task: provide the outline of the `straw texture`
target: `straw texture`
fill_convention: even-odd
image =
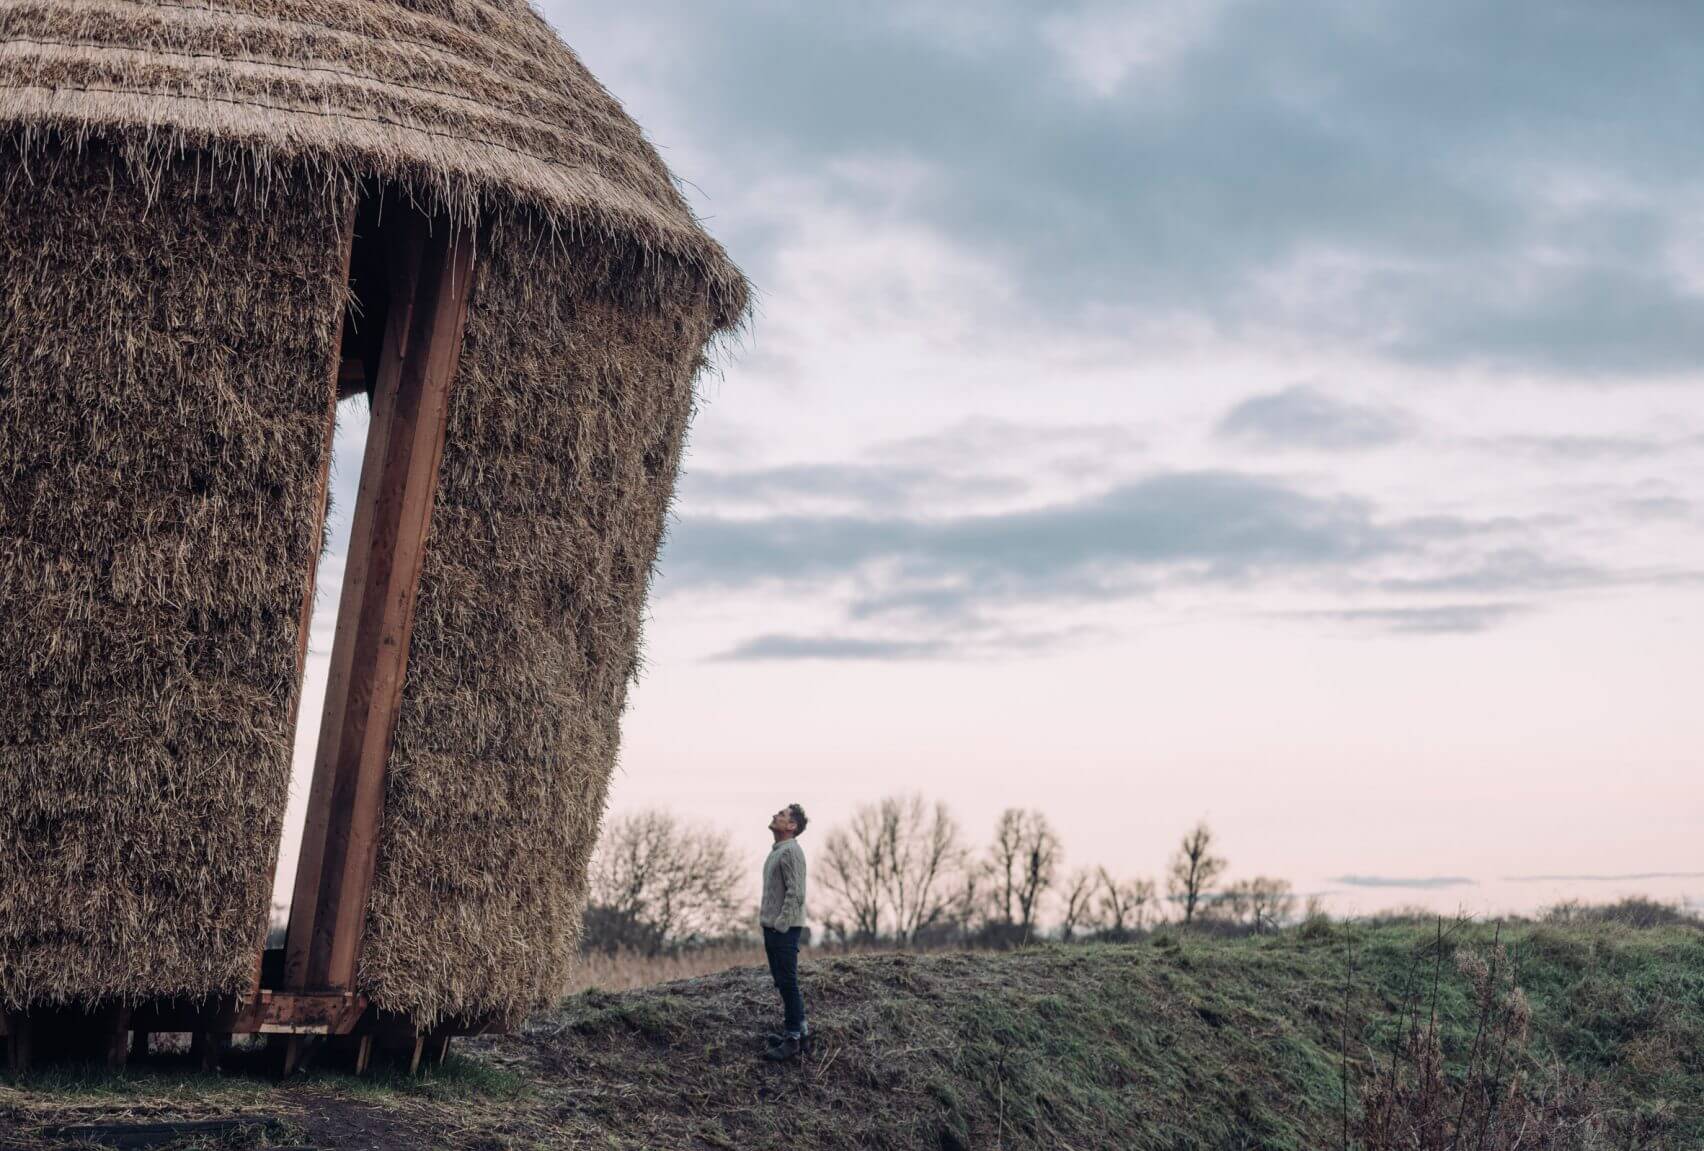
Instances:
[[[514,1015],[556,994],[567,978],[627,688],[638,658],[641,612],[708,343],[745,320],[748,285],[694,218],[638,126],[521,0],[0,0],[0,699],[0,1006],[242,991],[251,973],[288,784],[301,600],[317,538],[330,392],[347,295],[342,228],[356,198],[380,196],[479,223],[481,244],[392,754],[360,979],[377,1004],[428,1025],[451,1016]]]
[[[495,229],[476,278],[419,596],[402,707],[389,766],[379,860],[361,965],[362,986],[377,1003],[428,1025],[447,1015],[513,1015],[561,992],[576,951],[586,874],[617,749],[619,718],[637,658],[645,590],[661,536],[712,317],[690,305],[699,289],[688,277],[661,286],[662,307],[635,307],[615,286],[633,282],[630,268],[597,247],[542,248],[538,223],[515,218]]]
[[[721,328],[737,324],[746,306],[746,283],[718,245],[703,231],[640,130],[537,13],[520,0],[225,0],[206,4],[171,0],[0,0],[0,127],[43,149],[95,138],[121,138],[152,156],[195,147],[249,180],[266,183],[274,170],[303,162],[332,177],[377,177],[470,220],[485,210],[532,206],[560,230],[638,245],[650,260],[678,260],[693,268]]]
[[[288,784],[300,609],[309,561],[319,544],[317,474],[324,461],[329,383],[345,299],[339,244],[346,203],[288,182],[293,212],[257,222],[217,187],[197,186],[193,163],[169,166],[144,187],[97,144],[78,162],[41,166],[25,182],[15,144],[0,138],[0,629],[0,1008],[93,999],[234,992],[246,988],[270,893],[271,869]]]

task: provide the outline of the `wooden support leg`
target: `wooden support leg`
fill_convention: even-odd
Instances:
[[[365,1075],[370,1064],[373,1050],[373,1037],[369,1032],[356,1037],[353,1072],[357,1077]]]
[[[442,1066],[448,1053],[451,1036],[443,1033],[434,1033],[425,1039],[424,1057],[425,1065],[434,1068]]]
[[[9,1017],[7,1032],[7,1061],[8,1071],[15,1076],[25,1075],[30,1069],[33,1045],[33,1027],[31,1018],[27,1015],[15,1014]]]
[[[304,1036],[290,1036],[282,1042],[282,1058],[281,1077],[289,1078],[304,1066],[309,1050],[309,1038]]]
[[[425,1052],[427,1039],[424,1035],[418,1035],[413,1042],[408,1064],[408,1075],[412,1077],[418,1074]]]
[[[199,1070],[205,1073],[215,1073],[220,1071],[225,1054],[228,1052],[231,1041],[231,1034],[224,1032],[205,1031],[197,1032],[192,1040],[192,1055]]]
[[[109,1009],[104,1020],[101,1057],[106,1067],[115,1070],[123,1067],[126,1063],[129,1046],[129,1025],[132,1011],[126,1007]]]

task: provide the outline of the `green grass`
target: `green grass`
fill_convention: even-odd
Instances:
[[[1388,1061],[1405,986],[1430,1003],[1432,925],[1388,923],[1232,941],[1167,934],[1133,945],[1048,945],[1005,954],[874,955],[804,961],[801,971],[819,1044],[813,1059],[776,1068],[761,1061],[761,1035],[779,1013],[764,971],[744,968],[637,992],[579,994],[512,1036],[463,1044],[445,1067],[424,1080],[319,1075],[289,1084],[154,1075],[36,1080],[0,1092],[0,1116],[133,1103],[198,1095],[231,1112],[263,1106],[295,1114],[294,1126],[328,1148],[350,1122],[405,1132],[420,1145],[465,1148],[821,1147],[937,1151],[942,1148],[1116,1148],[1137,1151],[1225,1148],[1306,1151],[1340,1146],[1346,1022],[1350,1037],[1351,1106],[1373,1063]],[[1599,1080],[1616,1114],[1648,1117],[1668,1148],[1704,1148],[1704,932],[1678,925],[1643,929],[1590,923],[1505,929],[1532,1011],[1532,1054]],[[1454,1069],[1464,1064],[1476,1018],[1468,983],[1451,962],[1459,947],[1489,948],[1494,929],[1474,924],[1447,939],[1436,992],[1444,1047]],[[1345,1010],[1347,959],[1353,949],[1356,973]]]

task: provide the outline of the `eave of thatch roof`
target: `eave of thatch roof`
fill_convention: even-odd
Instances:
[[[747,283],[719,245],[703,230],[638,126],[537,14],[520,0],[221,0],[213,4],[136,0],[0,0],[0,131],[12,131],[34,154],[99,137],[123,142],[145,160],[194,148],[258,184],[280,165],[305,165],[335,179],[383,179],[463,216],[514,206],[535,207],[565,231],[634,244],[650,255],[682,261],[701,274],[721,327],[738,324],[747,304]]]

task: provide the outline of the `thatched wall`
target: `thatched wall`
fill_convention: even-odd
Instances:
[[[663,265],[638,276],[639,251],[588,244],[555,247],[521,216],[495,228],[481,256],[457,379],[387,788],[379,861],[361,966],[361,984],[379,1004],[429,1023],[443,1015],[517,1012],[560,991],[575,952],[587,870],[616,753],[619,717],[637,657],[642,604],[693,403],[694,381],[713,323],[699,277]]]
[[[262,218],[188,159],[135,180],[103,147],[33,161],[26,179],[14,141],[0,137],[0,1007],[101,996],[197,995],[246,987],[265,910],[289,775],[300,611],[310,557],[318,546],[318,476],[324,460],[329,378],[343,306],[340,196],[278,172],[272,209]]]
[[[553,993],[567,972],[652,564],[706,341],[744,319],[748,285],[698,221],[639,128],[524,0],[217,0],[189,5],[112,0],[0,0],[0,259],[0,610],[0,700],[0,782],[0,1002],[237,989],[247,976],[287,783],[298,615],[318,508],[327,380],[342,296],[336,227],[357,187],[488,228],[466,333],[394,747],[361,978],[380,1004],[421,1018],[514,1011]],[[44,171],[72,173],[46,189]]]

